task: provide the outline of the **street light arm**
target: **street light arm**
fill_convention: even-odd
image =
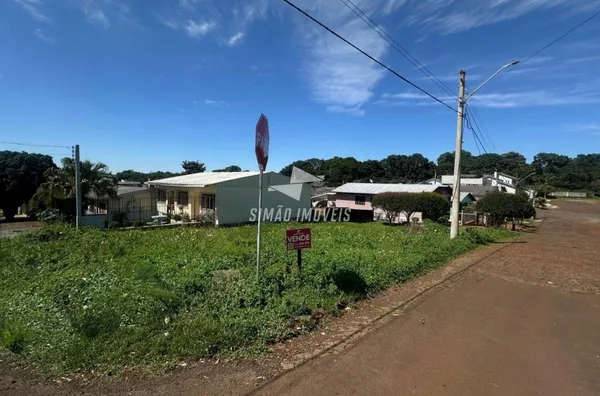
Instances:
[[[481,88],[485,85],[506,68],[517,65],[520,61],[516,60],[506,65],[505,65],[498,70],[487,79],[470,93],[470,94],[465,97],[464,102],[466,102]]]

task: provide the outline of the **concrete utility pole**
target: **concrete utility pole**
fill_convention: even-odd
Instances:
[[[80,228],[82,212],[82,205],[81,182],[80,156],[79,145],[75,145],[75,164],[76,198],[76,228],[78,229]]]
[[[499,69],[486,80],[467,95],[465,97],[466,72],[461,70],[460,72],[459,93],[457,115],[457,130],[455,154],[453,193],[451,216],[451,239],[455,238],[458,234],[460,204],[461,160],[462,146],[464,109],[465,105],[470,98],[480,89],[506,68],[519,64],[518,59],[505,65]]]
[[[452,200],[451,221],[451,239],[455,238],[458,234],[459,221],[460,203],[461,160],[463,133],[463,129],[465,97],[466,71],[462,70],[460,72],[459,91],[458,102],[457,119],[456,142],[455,155],[454,174]]]

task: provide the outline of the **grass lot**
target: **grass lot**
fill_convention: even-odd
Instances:
[[[371,224],[312,224],[313,250],[305,251],[302,274],[295,267],[295,253],[284,249],[284,225],[265,224],[263,241],[264,269],[260,284],[255,277],[256,227],[220,229],[178,229],[143,231],[105,232],[90,230],[79,232],[64,226],[50,227],[12,239],[0,238],[0,335],[3,354],[18,354],[47,373],[55,375],[90,370],[119,372],[128,367],[141,371],[154,371],[171,367],[179,361],[217,355],[251,356],[266,352],[268,344],[311,330],[321,314],[336,314],[341,307],[386,287],[424,273],[477,246],[509,235],[505,230],[473,229],[450,242],[447,227],[431,223],[420,229]]]

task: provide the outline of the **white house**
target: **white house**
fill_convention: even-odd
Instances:
[[[477,177],[473,175],[461,175],[461,186],[484,186],[495,187],[499,191],[511,194],[515,194],[517,189],[517,178],[497,171],[495,171],[493,175],[484,175],[481,177]],[[442,178],[442,184],[452,186],[454,183],[454,175],[444,175]]]
[[[189,216],[190,220],[201,220],[213,222],[217,225],[227,225],[248,223],[252,221],[252,211],[258,208],[258,184],[259,172],[206,172],[179,176],[146,182],[147,184],[158,189],[157,210],[162,214]],[[311,208],[311,187],[309,183],[300,183],[290,184],[290,178],[274,172],[266,172],[263,177],[262,191],[263,195],[263,208],[267,210],[290,209],[295,220],[298,209]]]

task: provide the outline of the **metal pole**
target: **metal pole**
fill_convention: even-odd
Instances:
[[[81,223],[82,209],[81,179],[80,158],[80,154],[79,145],[75,145],[75,165],[76,199],[76,228],[79,229]]]
[[[459,92],[457,118],[456,143],[455,153],[454,176],[452,199],[451,222],[451,229],[450,238],[453,239],[458,235],[459,222],[460,200],[461,158],[463,133],[463,118],[465,101],[464,97],[465,93],[466,72],[461,69],[460,73]]]
[[[260,273],[260,260],[261,240],[261,236],[262,214],[262,190],[263,174],[263,170],[260,170],[259,178],[259,182],[258,187],[259,185],[258,206],[258,218],[257,241],[257,247],[256,266],[256,270],[257,280],[259,279]]]

